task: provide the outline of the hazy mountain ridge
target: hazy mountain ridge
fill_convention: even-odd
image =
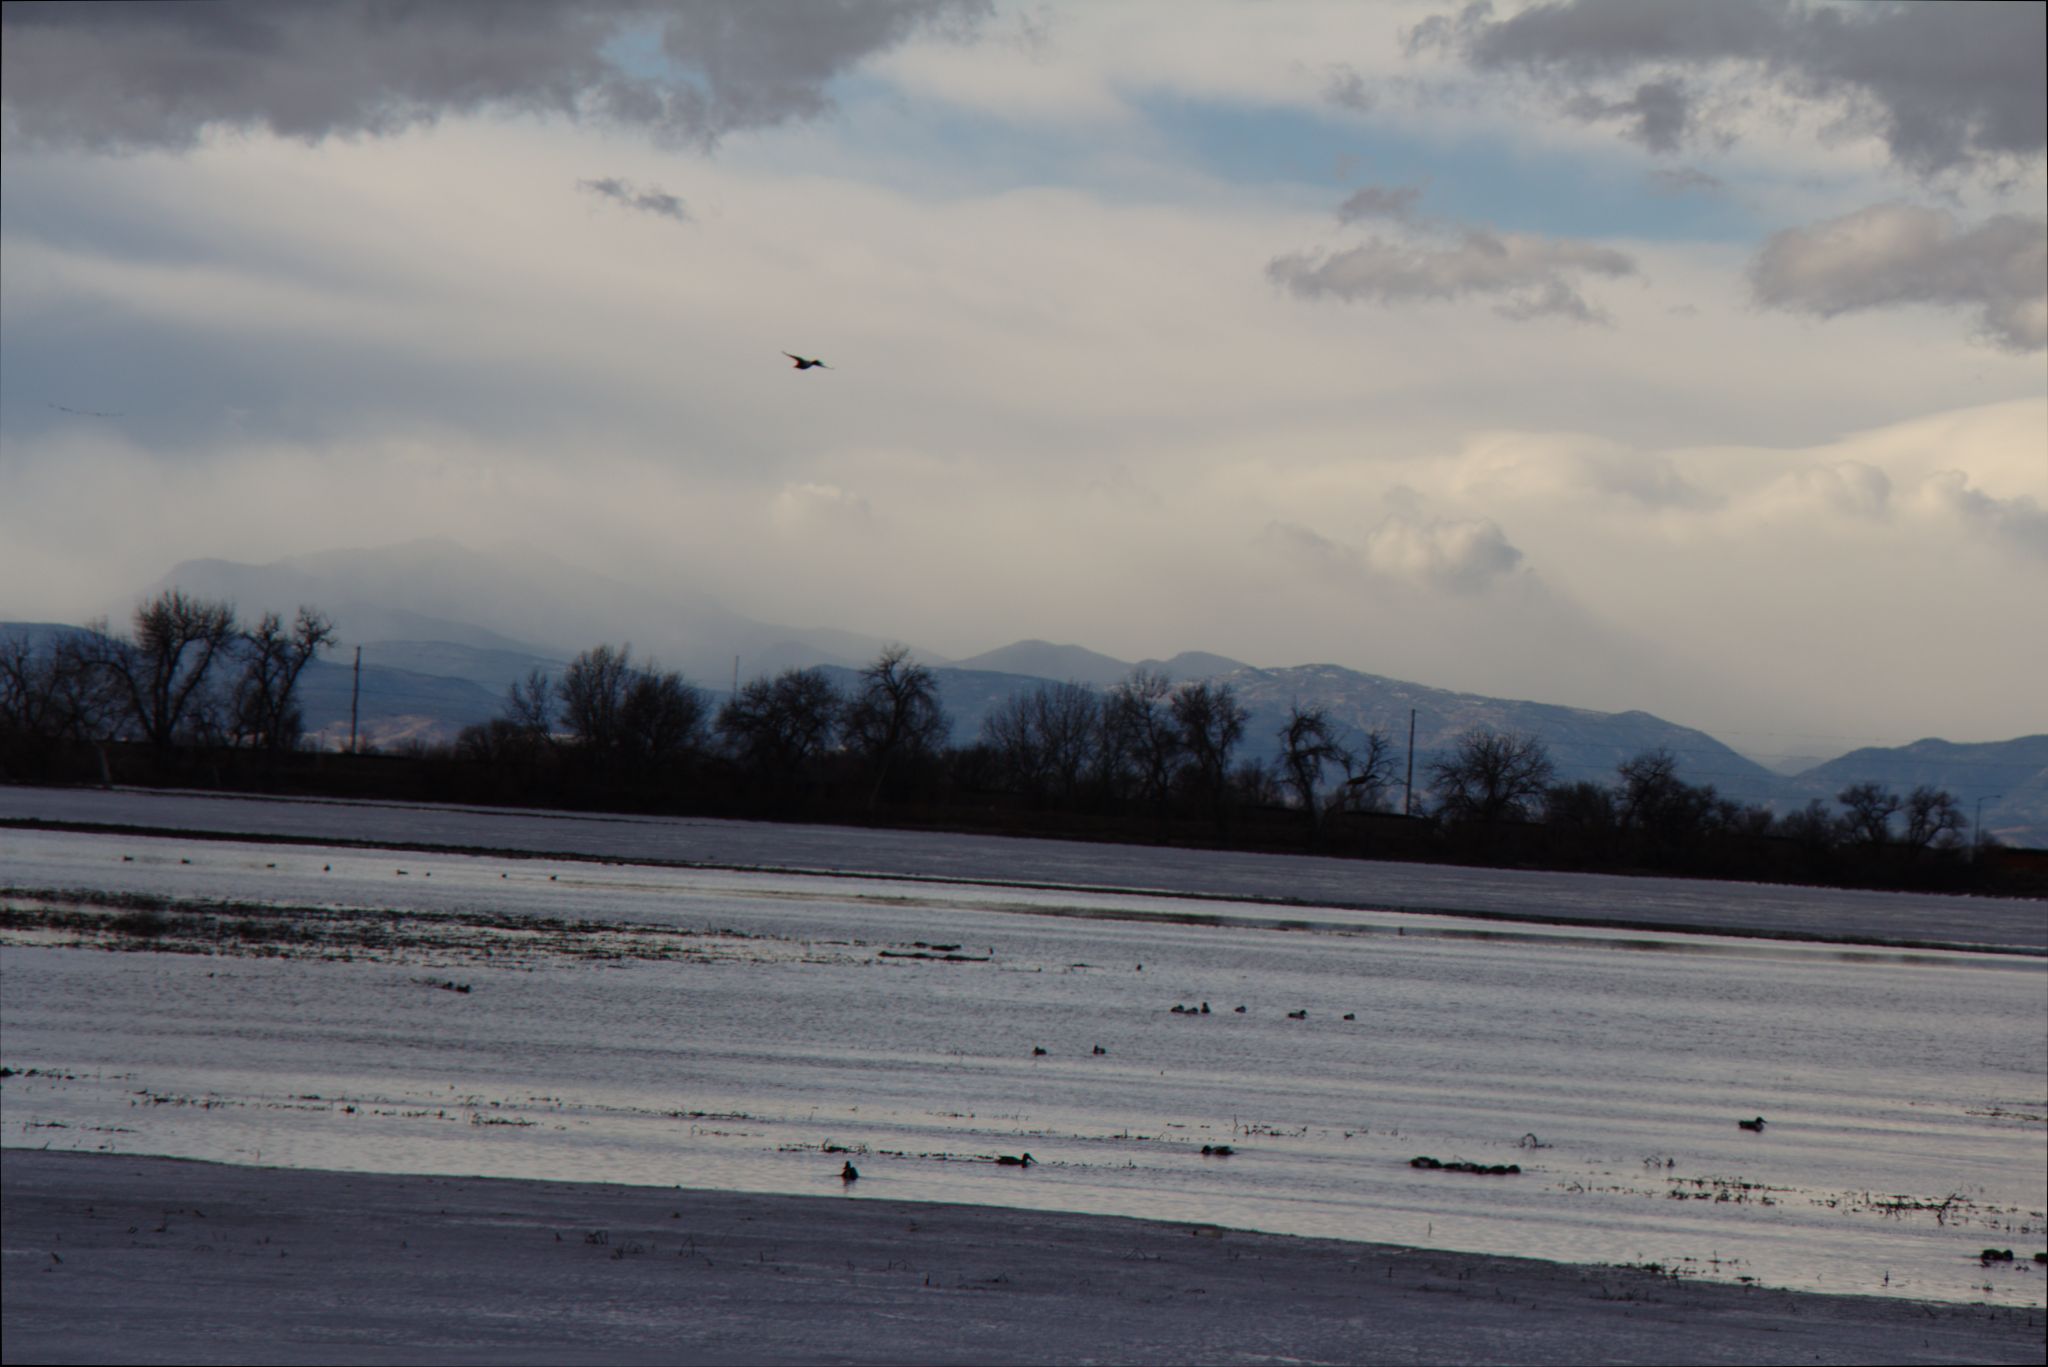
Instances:
[[[1798,774],[1794,782],[1811,796],[1831,801],[1845,786],[1874,781],[1902,794],[1923,784],[1950,791],[1973,822],[1980,802],[1987,832],[2005,842],[2028,845],[2048,845],[2048,732],[1999,742],[1959,743],[1929,737],[1901,747],[1865,747]]]
[[[720,704],[731,684],[788,668],[821,666],[845,692],[884,641],[835,629],[797,630],[743,617],[698,594],[608,580],[529,551],[478,553],[442,539],[371,550],[322,551],[259,566],[220,560],[185,561],[142,595],[174,585],[201,596],[232,600],[243,617],[313,605],[334,619],[343,646],[308,668],[300,699],[307,731],[326,745],[348,736],[353,646],[364,649],[358,727],[368,743],[451,742],[462,727],[500,715],[507,686],[537,668],[557,678],[574,653],[600,643],[633,643],[636,659],[678,669]],[[1790,810],[1816,797],[1828,803],[1849,783],[1874,780],[1903,793],[1924,782],[1946,788],[1973,818],[1981,800],[1986,828],[2011,843],[2048,844],[2048,734],[1974,745],[1927,739],[1908,746],[1859,750],[1788,777],[1741,755],[1710,735],[1639,710],[1618,713],[1458,692],[1325,663],[1265,669],[1201,651],[1131,663],[1081,646],[1030,639],[953,662],[922,650],[913,655],[933,667],[958,745],[976,741],[987,716],[1016,693],[1054,681],[1107,689],[1144,667],[1182,684],[1210,679],[1230,683],[1250,713],[1241,755],[1271,759],[1291,705],[1319,706],[1355,740],[1375,727],[1386,735],[1395,758],[1395,804],[1409,757],[1409,713],[1414,712],[1415,791],[1427,789],[1427,764],[1475,725],[1534,734],[1549,747],[1559,781],[1615,782],[1617,765],[1649,749],[1667,749],[1677,758],[1681,777],[1743,802]],[[76,628],[7,622],[36,641]],[[116,631],[126,627],[126,613],[109,613]]]
[[[1615,713],[1457,692],[1323,664],[1277,669],[1243,669],[1223,676],[1253,715],[1246,731],[1262,752],[1278,749],[1277,736],[1294,703],[1319,707],[1357,736],[1378,728],[1405,764],[1410,716],[1413,711],[1417,791],[1427,786],[1426,763],[1453,746],[1459,734],[1477,726],[1538,736],[1547,745],[1560,782],[1588,780],[1612,784],[1618,764],[1645,751],[1661,748],[1672,752],[1688,782],[1712,784],[1723,795],[1745,802],[1769,802],[1787,797],[1784,781],[1705,733],[1638,711]]]
[[[836,628],[791,628],[746,618],[684,585],[630,583],[571,566],[531,547],[478,553],[446,539],[426,539],[373,550],[333,550],[295,556],[261,566],[213,559],[183,562],[145,590],[141,598],[170,587],[234,603],[244,619],[268,610],[289,617],[301,603],[317,607],[335,622],[342,647],[381,642],[437,642],[563,660],[600,643],[633,645],[636,657],[680,670],[698,683],[728,683],[737,657],[742,678],[796,664],[860,665],[885,642]],[[108,613],[117,628],[126,621],[125,609]]]

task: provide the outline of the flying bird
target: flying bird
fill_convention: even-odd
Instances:
[[[794,368],[801,370],[812,368],[832,368],[821,360],[802,357],[786,351],[782,353],[794,362]]]

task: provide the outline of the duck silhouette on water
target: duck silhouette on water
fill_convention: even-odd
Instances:
[[[858,1180],[860,1175],[856,1167],[849,1161],[844,1164],[840,1175],[843,1182],[850,1184]]]
[[[1028,1151],[1019,1156],[1009,1155],[1000,1155],[995,1160],[998,1165],[1023,1168],[1035,1165],[1036,1161]]]
[[[1762,1116],[1751,1119],[1739,1119],[1737,1123],[1740,1129],[1760,1133],[1764,1130],[1767,1122]]]

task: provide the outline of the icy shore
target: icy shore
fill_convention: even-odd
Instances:
[[[778,1197],[660,1188],[274,1170],[158,1159],[8,1150],[0,1158],[5,1201],[5,1361],[430,1362],[1386,1362],[2039,1362],[2041,1312],[1813,1295],[1676,1280],[1658,1273],[1237,1232],[1206,1226],[863,1199],[859,1196]]]

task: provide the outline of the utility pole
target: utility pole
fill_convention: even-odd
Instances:
[[[1975,814],[1973,821],[1973,851],[1972,858],[1973,862],[1980,860],[1984,843],[1981,820],[1983,804],[1986,800],[1986,795],[1980,795],[1976,801]],[[1989,795],[1992,800],[2002,799],[2003,794]]]
[[[355,649],[351,702],[351,725],[349,747],[349,753],[353,756],[357,751],[357,729],[360,681],[361,657],[361,648],[359,644]]]
[[[1410,724],[1408,742],[1407,769],[1404,797],[1404,817],[1412,816],[1412,796],[1414,743],[1416,724],[1416,710],[1411,708]]]

